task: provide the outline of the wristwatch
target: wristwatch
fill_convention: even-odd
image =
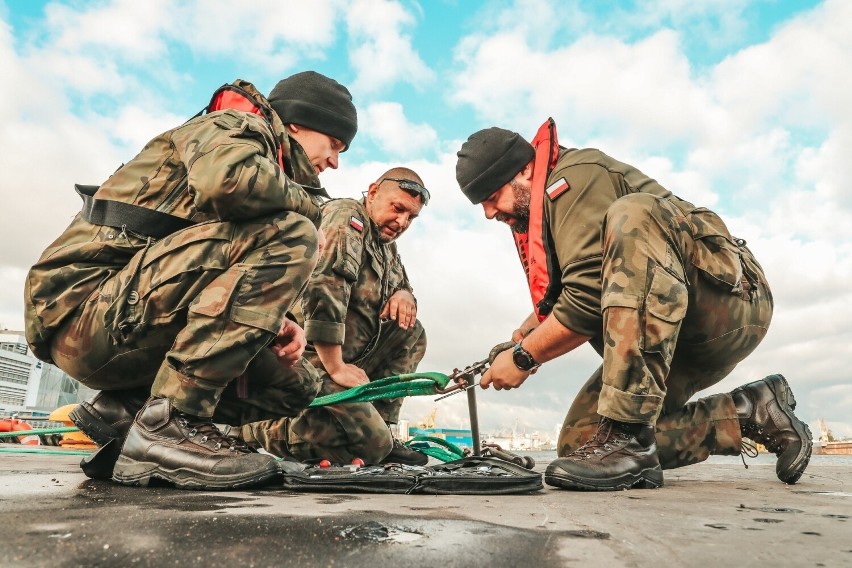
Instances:
[[[523,371],[529,372],[539,367],[539,365],[528,351],[523,348],[521,342],[518,342],[513,349],[512,357],[513,361],[517,368]]]

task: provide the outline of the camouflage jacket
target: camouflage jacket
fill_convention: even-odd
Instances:
[[[377,227],[367,214],[363,200],[335,199],[323,205],[322,227],[326,237],[326,244],[302,299],[301,308],[307,340],[342,345],[344,362],[352,363],[369,352],[379,333],[380,325],[390,325],[381,323],[379,316],[383,307],[393,293],[401,289],[412,290],[395,243],[383,243],[379,240]]]
[[[618,161],[596,149],[562,149],[554,169],[544,185],[550,187],[564,177],[569,188],[553,198],[544,198],[544,220],[552,237],[552,248],[559,263],[562,289],[551,313],[560,323],[578,333],[592,337],[600,336],[602,328],[602,305],[633,305],[642,299],[608,297],[603,299],[601,277],[603,254],[601,238],[603,223],[608,209],[618,199],[632,193],[649,193],[672,202],[689,219],[697,246],[692,263],[706,272],[716,281],[733,289],[741,283],[742,269],[736,245],[723,221],[714,213],[705,208],[699,208],[677,197],[657,182],[632,166]]]
[[[287,210],[300,213],[320,225],[320,196],[327,197],[306,154],[296,142],[290,139],[280,118],[272,111],[272,125],[258,115],[229,109],[202,115],[154,138],[131,160],[122,166],[100,186],[95,198],[126,202],[164,212],[196,222],[249,220]],[[26,338],[36,356],[49,361],[51,335],[80,305],[96,292],[103,281],[129,263],[131,258],[151,243],[150,238],[112,227],[90,224],[78,214],[67,229],[49,246],[28,273],[25,285]],[[255,95],[258,101],[271,110],[268,101],[248,82],[237,80],[236,84]],[[285,172],[277,164],[276,143],[282,146]]]

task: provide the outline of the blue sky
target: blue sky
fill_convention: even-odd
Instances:
[[[682,197],[720,212],[735,235],[746,238],[768,273],[776,299],[776,315],[765,343],[711,393],[775,372],[786,373],[798,397],[800,413],[813,427],[822,416],[836,432],[852,436],[852,307],[852,200],[844,182],[852,177],[848,150],[852,145],[852,4],[846,1],[653,0],[641,2],[551,1],[448,1],[331,0],[243,2],[172,0],[57,1],[0,0],[0,66],[7,81],[0,98],[0,191],[5,203],[0,231],[0,325],[17,330],[23,325],[20,291],[27,268],[61,231],[79,207],[72,183],[99,183],[154,135],[185,120],[206,104],[213,89],[238,77],[252,81],[267,93],[281,77],[306,69],[318,70],[350,86],[359,112],[360,130],[339,169],[322,175],[332,196],[356,196],[390,165],[414,166],[433,192],[433,202],[399,244],[414,285],[431,344],[421,369],[445,371],[478,360],[494,344],[505,339],[531,308],[506,228],[487,221],[461,197],[454,179],[455,153],[464,139],[477,129],[497,125],[531,136],[544,118],[555,117],[563,145],[596,147],[639,168]],[[481,418],[486,429],[510,426],[554,432],[577,389],[599,363],[588,348],[548,364],[518,392],[483,392]],[[463,400],[440,402],[439,421],[458,427],[466,420]],[[415,421],[431,411],[431,399],[407,401],[403,412]]]

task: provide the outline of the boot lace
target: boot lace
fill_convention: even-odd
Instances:
[[[741,428],[742,434],[750,439],[763,445],[770,451],[779,456],[785,449],[784,444],[778,439],[766,432],[766,430],[761,426],[748,423]],[[757,451],[755,447],[755,452]]]
[[[745,469],[748,469],[748,465],[745,460],[746,455],[750,458],[756,458],[759,453],[756,446],[745,439],[742,439],[741,444],[741,451],[740,455]]]
[[[617,427],[616,423],[608,418],[602,418],[594,435],[587,441],[573,452],[573,454],[584,459],[591,457],[593,455],[602,455],[603,451],[610,451],[618,446],[628,442],[631,438],[630,434]]]
[[[236,437],[228,436],[224,435],[212,421],[211,419],[194,416],[179,412],[177,418],[182,427],[188,428],[187,437],[192,439],[197,438],[201,444],[209,445],[215,452],[225,448],[232,452],[241,453],[250,453],[251,451],[247,445]]]

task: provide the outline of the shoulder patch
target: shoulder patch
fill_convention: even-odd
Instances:
[[[558,179],[548,187],[545,190],[550,200],[552,201],[570,189],[570,185],[564,177]]]
[[[363,221],[359,218],[354,215],[350,217],[349,225],[355,229],[359,232],[363,232],[364,226]]]

